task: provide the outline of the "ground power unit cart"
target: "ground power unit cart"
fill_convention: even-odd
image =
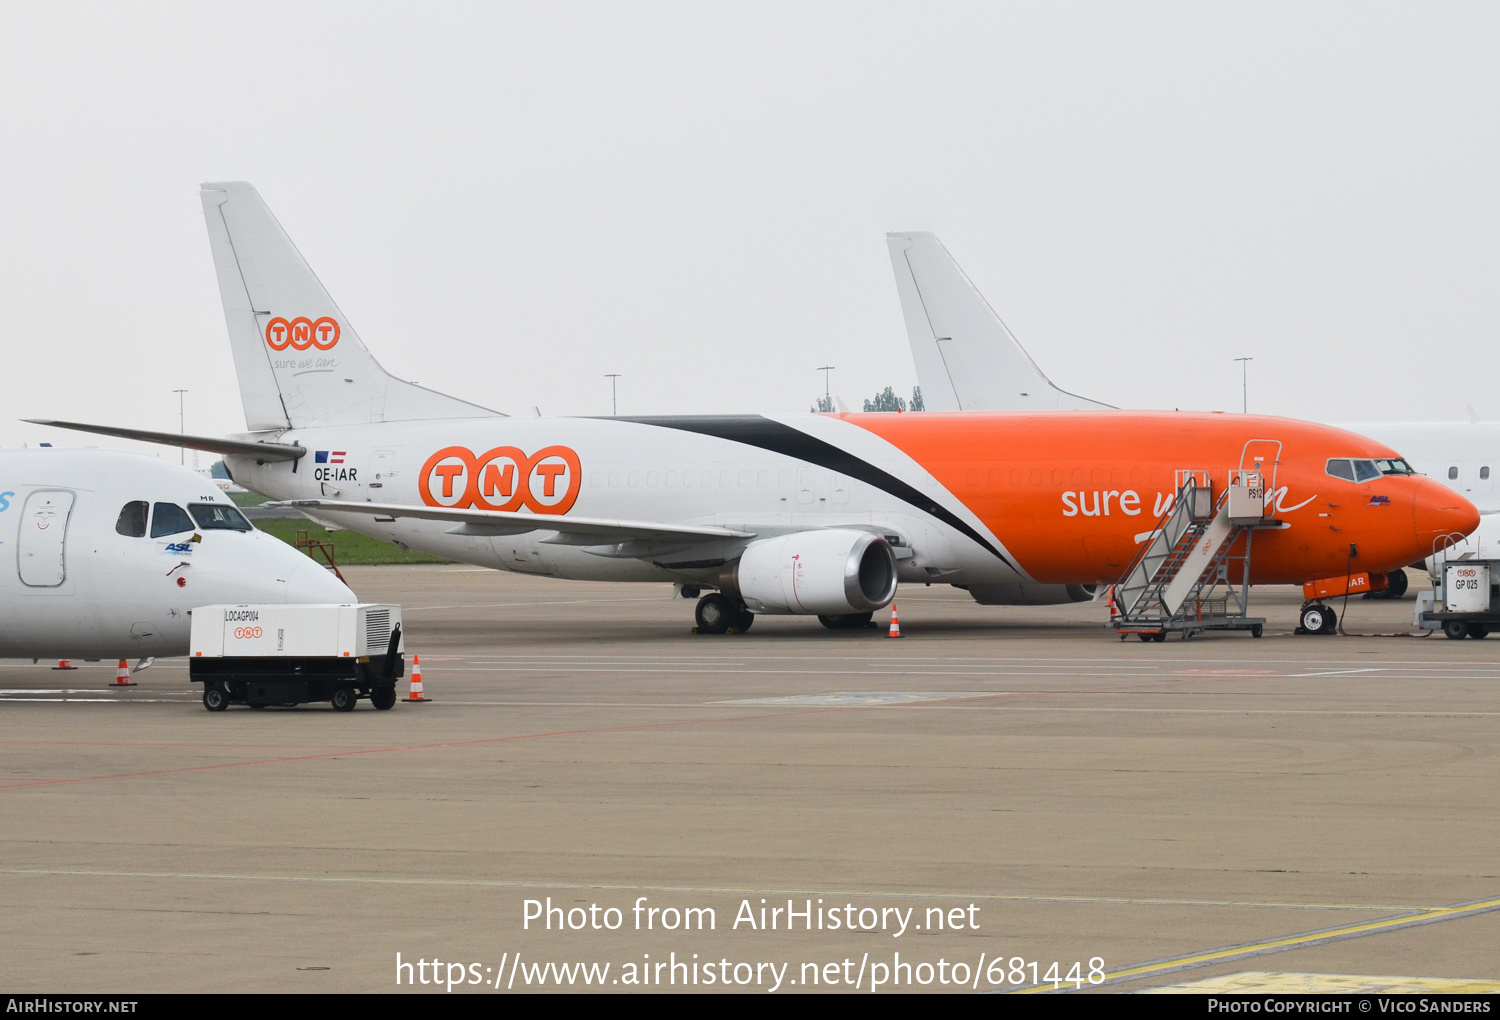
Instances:
[[[368,698],[376,709],[390,709],[396,703],[396,681],[404,675],[400,606],[384,604],[349,604],[341,605],[215,605],[196,608],[191,615],[190,679],[204,684],[203,703],[209,711],[223,711],[232,703],[261,709],[268,705],[290,706],[310,702],[329,702],[336,711],[352,711],[360,698]]]

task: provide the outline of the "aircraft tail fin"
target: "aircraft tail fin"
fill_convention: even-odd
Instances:
[[[446,417],[485,417],[499,413],[392,377],[374,359],[252,185],[243,182],[203,183],[200,192],[248,427],[252,431]]]
[[[921,231],[886,234],[902,309],[926,408],[930,410],[981,410],[990,411],[1080,409],[1108,409],[1112,406],[1075,395],[1056,387],[1037,366],[934,234]]]

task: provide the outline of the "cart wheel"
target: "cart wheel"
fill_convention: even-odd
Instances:
[[[1153,636],[1150,634],[1142,632],[1137,635],[1139,640],[1144,643],[1149,642],[1153,640]]]
[[[1468,628],[1464,622],[1456,620],[1448,620],[1443,625],[1443,632],[1448,638],[1457,640],[1462,639],[1467,636]]]
[[[227,693],[218,683],[207,683],[205,687],[202,700],[205,707],[208,711],[220,712],[226,710],[229,704],[229,698]]]
[[[1255,624],[1251,626],[1250,631],[1252,637],[1257,639],[1263,637],[1263,625],[1259,624]]]
[[[336,711],[345,712],[353,711],[358,699],[357,691],[351,687],[344,686],[335,688],[331,696],[331,704]]]
[[[1483,639],[1489,634],[1489,627],[1484,624],[1469,624],[1466,629],[1468,637],[1476,639]]]
[[[395,686],[374,688],[371,692],[370,699],[374,707],[379,710],[387,710],[393,707],[397,699]]]
[[[1163,631],[1159,631],[1152,635],[1152,640],[1157,643],[1164,643],[1167,638],[1167,632]]]

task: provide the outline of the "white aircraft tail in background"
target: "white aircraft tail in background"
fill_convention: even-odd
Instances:
[[[202,184],[201,197],[247,421],[252,432],[295,428],[443,418],[493,417],[499,413],[393,377],[373,358],[253,186],[243,182]]]
[[[886,234],[901,303],[926,410],[1010,410],[1111,409],[1109,405],[1070,393],[1055,386],[1035,364],[934,234],[921,231]]]

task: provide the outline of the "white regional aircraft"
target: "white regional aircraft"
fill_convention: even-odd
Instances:
[[[1112,406],[1065,391],[1048,379],[935,235],[924,231],[886,234],[894,276],[926,410],[1008,411],[1031,410],[1108,409]],[[1413,467],[1466,496],[1482,514],[1479,530],[1450,549],[1453,558],[1490,554],[1500,548],[1500,489],[1495,488],[1500,467],[1500,422],[1464,422],[1368,422],[1340,424],[1336,427],[1368,436],[1401,451]],[[1405,591],[1405,575],[1397,577],[1397,597]]]
[[[696,607],[700,633],[746,630],[758,614],[816,614],[830,629],[864,624],[894,597],[897,582],[959,584],[985,604],[1030,604],[1087,599],[1089,585],[1117,580],[1176,489],[1175,469],[1208,469],[1225,485],[1230,471],[1274,455],[1273,501],[1285,527],[1258,538],[1250,578],[1257,583],[1291,583],[1346,574],[1355,551],[1366,569],[1385,571],[1409,562],[1439,533],[1472,531],[1478,514],[1446,488],[1407,475],[1380,478],[1373,494],[1324,471],[1329,458],[1400,459],[1396,452],[1357,435],[1286,419],[1109,411],[1042,415],[872,414],[623,418],[515,418],[393,378],[376,362],[251,185],[204,184],[201,196],[248,428],[231,448],[219,440],[64,423],[67,427],[221,451],[235,481],[339,526],[464,562],[507,570],[576,579],[676,582],[690,598],[709,588]],[[1312,502],[1349,491],[1336,530]]]
[[[255,530],[226,496],[194,471],[147,457],[115,451],[64,449],[0,450],[0,657],[112,659],[185,655],[189,649],[190,611],[198,605],[250,602],[303,603],[354,602],[354,593],[324,569],[285,543]],[[221,451],[237,445],[220,440]]]

